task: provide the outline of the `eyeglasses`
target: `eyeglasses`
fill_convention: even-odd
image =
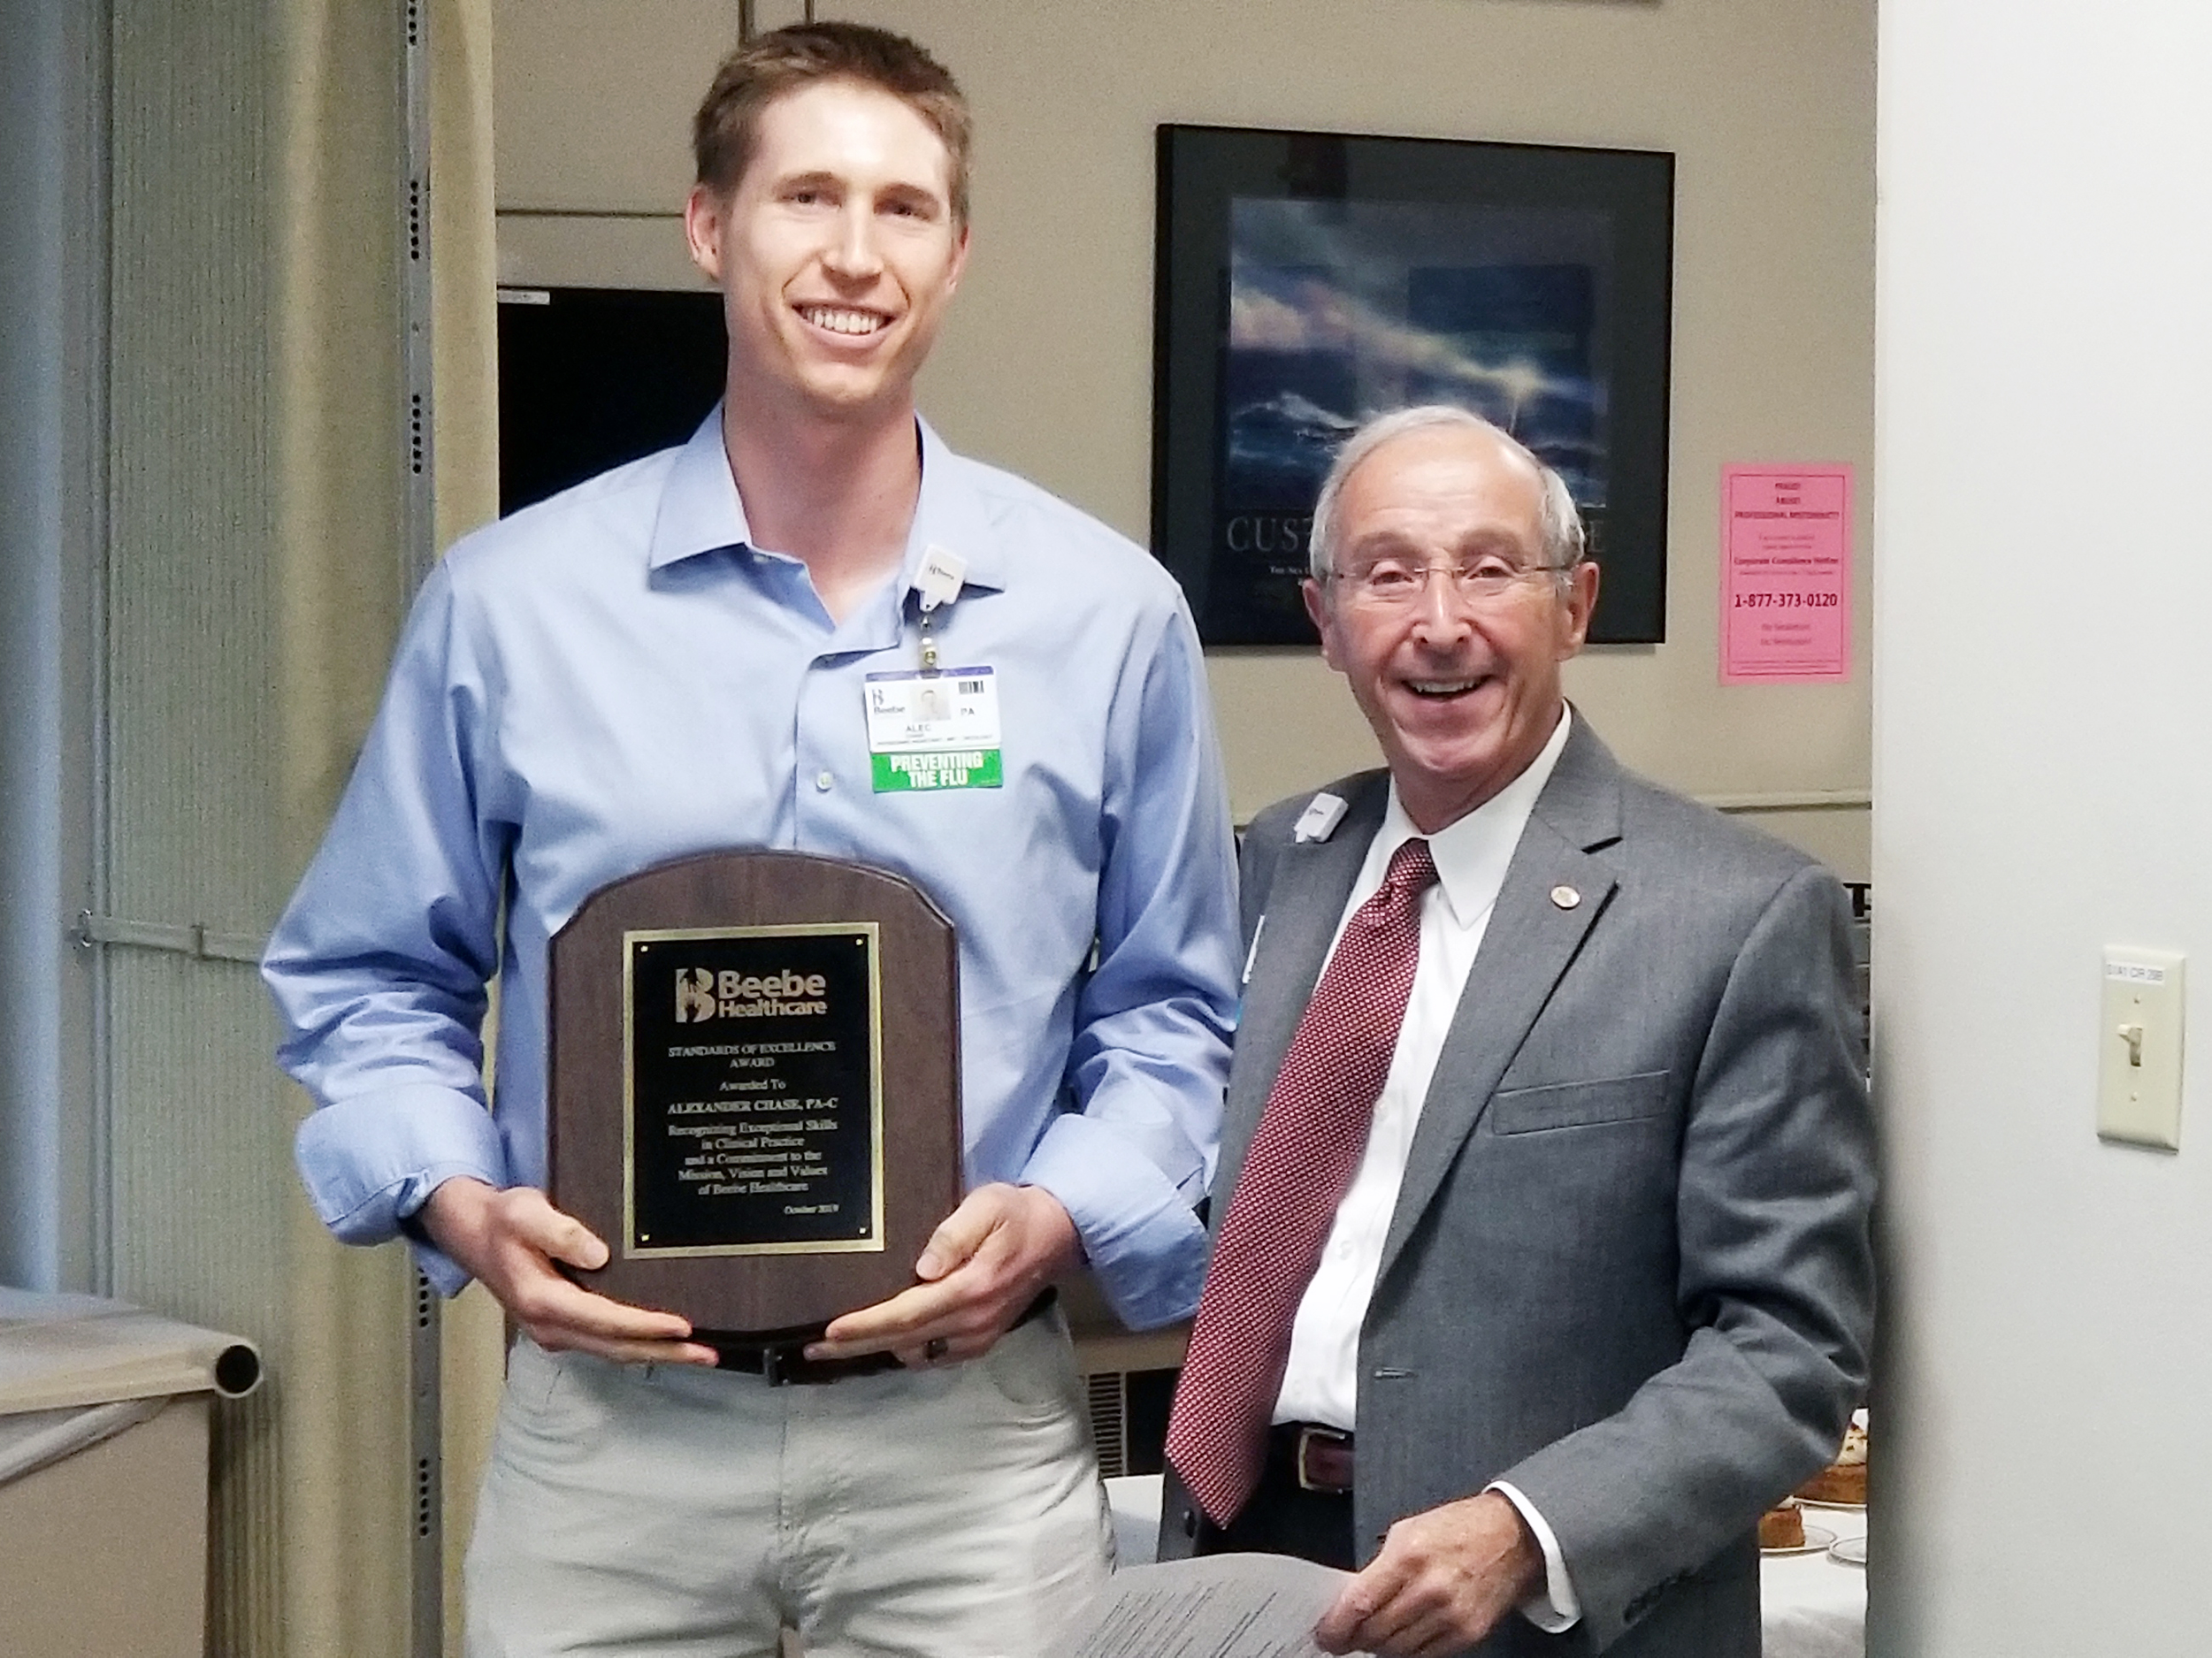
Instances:
[[[1432,575],[1447,574],[1460,599],[1473,606],[1494,605],[1504,600],[1517,586],[1558,577],[1565,567],[1546,564],[1522,567],[1497,556],[1486,556],[1466,563],[1418,563],[1398,559],[1382,559],[1360,570],[1330,572],[1326,578],[1341,585],[1355,602],[1377,607],[1399,607],[1417,602],[1425,592]]]

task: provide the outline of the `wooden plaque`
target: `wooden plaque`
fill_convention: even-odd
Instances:
[[[912,882],[880,869],[792,852],[729,852],[691,857],[616,882],[593,894],[552,941],[549,967],[548,1153],[550,1199],[608,1242],[609,1264],[576,1280],[618,1300],[679,1312],[708,1335],[798,1337],[913,1285],[913,1262],[961,1195],[957,951],[953,925]]]

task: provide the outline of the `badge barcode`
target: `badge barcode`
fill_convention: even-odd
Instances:
[[[957,683],[958,694],[968,695],[980,694],[984,688],[984,683],[980,678],[961,680]]]

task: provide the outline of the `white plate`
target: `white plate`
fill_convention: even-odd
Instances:
[[[1838,1540],[1828,1550],[1829,1557],[1840,1563],[1864,1567],[1866,1563],[1866,1538],[1863,1535]]]
[[[1762,1547],[1761,1554],[1766,1557],[1782,1557],[1825,1552],[1837,1543],[1836,1533],[1821,1527],[1807,1524],[1804,1528],[1805,1541],[1803,1545],[1783,1547]]]
[[[1866,1506],[1864,1502],[1847,1502],[1800,1497],[1796,1499],[1801,1505],[1808,1508],[1834,1509],[1850,1512],[1864,1512]]]

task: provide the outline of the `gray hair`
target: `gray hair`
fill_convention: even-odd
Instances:
[[[1430,428],[1452,428],[1489,434],[1535,467],[1540,480],[1539,523],[1544,564],[1565,572],[1586,556],[1586,534],[1581,516],[1565,480],[1525,445],[1490,421],[1455,405],[1427,404],[1400,409],[1368,418],[1339,448],[1317,498],[1309,540],[1309,570],[1316,581],[1330,572],[1330,557],[1336,538],[1336,516],[1340,493],[1348,476],[1377,449],[1399,436]]]

